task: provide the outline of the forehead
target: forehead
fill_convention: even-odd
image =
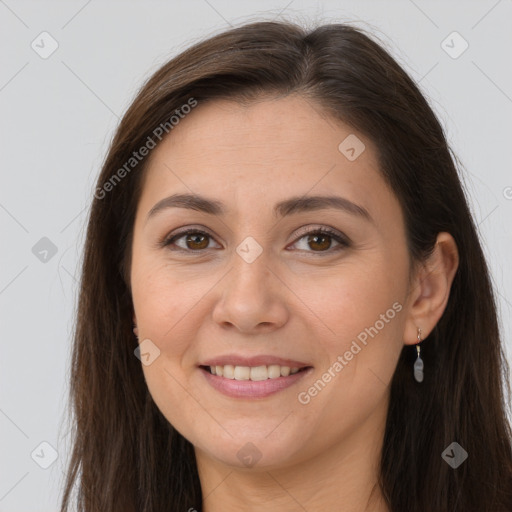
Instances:
[[[225,161],[240,157],[251,158],[250,164],[263,164],[269,161],[295,161],[320,159],[320,154],[324,153],[326,158],[337,159],[340,153],[338,147],[345,137],[356,132],[351,127],[329,116],[316,102],[298,95],[291,95],[283,98],[265,97],[243,104],[230,100],[211,100],[198,106],[176,126],[155,152],[157,160],[161,153],[172,151],[174,160],[205,156],[202,150],[208,148],[208,155],[214,154]],[[372,147],[364,159],[375,164]],[[190,154],[193,147],[196,154]],[[372,141],[365,140],[370,146]]]
[[[273,203],[292,195],[340,193],[351,200],[366,203],[376,217],[382,214],[381,210],[398,207],[396,200],[379,172],[376,150],[372,141],[349,126],[327,115],[317,103],[295,94],[283,98],[264,98],[245,104],[229,100],[215,100],[200,104],[189,114],[183,118],[151,153],[142,198],[146,211],[158,200],[173,192],[194,192],[210,196],[223,197],[228,204],[231,199],[239,204],[255,205],[262,202]],[[357,158],[353,159],[354,152],[345,152],[352,147],[356,152]]]

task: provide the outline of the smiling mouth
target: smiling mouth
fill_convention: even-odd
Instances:
[[[254,367],[230,365],[216,366],[209,366],[201,365],[200,368],[204,371],[210,374],[218,377],[222,377],[226,379],[243,381],[245,380],[256,381],[273,380],[288,377],[312,368],[311,366],[297,367],[296,368],[278,365],[263,365]]]

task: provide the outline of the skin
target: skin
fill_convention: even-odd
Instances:
[[[417,343],[418,326],[425,339],[444,312],[458,261],[457,245],[448,233],[440,233],[433,256],[409,278],[410,262],[406,247],[404,221],[399,202],[381,176],[373,142],[350,127],[323,114],[319,106],[295,94],[282,98],[263,97],[245,106],[222,99],[198,105],[152,153],[135,220],[131,273],[134,319],[140,341],[150,338],[161,354],[142,370],[153,399],[168,421],[194,445],[206,511],[266,511],[270,503],[282,511],[342,509],[346,512],[388,511],[375,484],[389,398],[389,386],[402,348]],[[246,399],[225,397],[209,385],[197,365],[211,357],[231,353],[246,355],[272,354],[305,362],[313,367],[312,373],[292,386],[266,398]],[[296,213],[276,220],[271,211],[275,202],[302,195],[340,195],[368,210],[373,222],[333,208]],[[403,307],[339,372],[306,404],[298,402],[297,393],[308,390],[366,328],[372,326],[397,302]],[[218,216],[183,208],[168,208],[146,221],[147,214],[158,201],[174,193],[193,193],[226,203],[227,214]],[[188,253],[157,245],[159,241],[187,226],[209,232],[212,236],[196,246],[184,236],[173,243]],[[340,248],[334,238],[316,242],[298,230],[332,227],[350,239],[350,246]],[[365,150],[351,162],[337,148],[350,133],[365,143]],[[260,257],[248,264],[235,250],[248,235],[263,248]],[[249,442],[254,444],[262,458],[249,468],[236,455]]]

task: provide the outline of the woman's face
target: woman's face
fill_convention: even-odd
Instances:
[[[297,95],[281,99],[264,99],[246,106],[223,100],[198,105],[153,151],[135,220],[131,277],[135,320],[139,330],[144,374],[152,397],[167,420],[196,447],[196,454],[231,466],[284,467],[324,453],[350,449],[357,437],[370,443],[383,432],[390,382],[403,344],[407,310],[409,264],[402,213],[398,201],[381,176],[372,142],[349,127],[320,114],[320,108]],[[223,375],[212,375],[202,367],[217,362]],[[195,196],[173,201],[165,199],[177,195]],[[302,369],[289,375],[286,367]]]

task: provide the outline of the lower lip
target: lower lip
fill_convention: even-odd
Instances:
[[[282,376],[278,378],[259,381],[243,380],[230,379],[215,375],[204,369],[200,368],[206,379],[213,388],[227,396],[237,398],[263,398],[285,389],[291,386],[309,374],[314,369],[311,367],[307,369],[285,377]]]

